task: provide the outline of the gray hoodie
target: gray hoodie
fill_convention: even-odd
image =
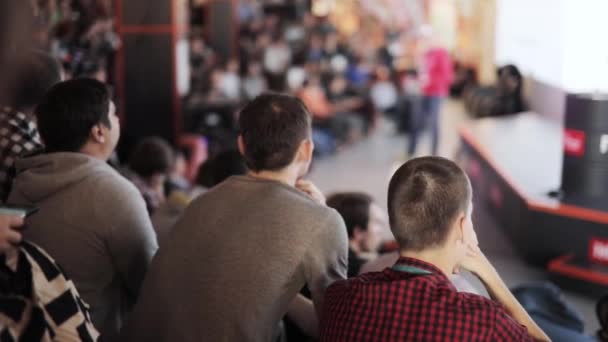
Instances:
[[[115,339],[131,307],[135,301],[149,264],[158,247],[153,229],[142,196],[133,185],[104,162],[80,153],[50,153],[22,159],[16,162],[17,176],[8,201],[10,205],[39,207],[40,211],[28,219],[24,237],[39,245],[48,252],[74,281],[84,300],[90,305],[93,322],[106,341]]]

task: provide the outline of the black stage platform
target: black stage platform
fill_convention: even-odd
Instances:
[[[463,164],[472,181],[476,203],[485,203],[485,208],[476,208],[476,210],[487,210],[509,237],[518,251],[530,263],[547,268],[561,286],[596,296],[608,291],[608,202],[592,201],[576,198],[566,198],[558,200],[548,195],[560,187],[563,156],[563,125],[534,113],[524,113],[515,116],[481,119],[460,130],[463,149]]]

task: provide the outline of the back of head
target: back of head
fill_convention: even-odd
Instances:
[[[498,71],[499,76],[503,74],[517,78],[518,80],[522,78],[521,72],[519,70],[515,65],[511,64],[507,64],[507,65],[501,67]]]
[[[172,147],[163,139],[159,137],[146,137],[139,142],[134,149],[129,160],[129,168],[142,178],[148,178],[157,175],[167,175],[170,171],[174,160]]]
[[[327,206],[337,210],[345,222],[349,238],[352,238],[354,233],[355,228],[366,230],[370,220],[370,208],[373,201],[371,197],[364,193],[339,193],[331,195],[326,202]]]
[[[513,91],[518,93],[521,92],[521,88],[523,87],[523,77],[521,73],[515,65],[509,64],[498,69],[499,87],[505,87],[509,89],[507,90]]]
[[[107,127],[111,126],[109,114],[111,100],[109,91],[105,84],[91,79],[75,79],[56,84],[48,91],[35,110],[39,132],[48,152],[78,152],[88,140],[92,127],[101,123]]]
[[[270,93],[261,95],[247,104],[240,114],[239,121],[239,133],[242,139],[246,164],[249,169],[256,172],[263,171],[279,171],[292,163],[301,143],[311,135],[311,116],[307,108],[298,98],[286,95]]]
[[[440,246],[446,241],[453,223],[460,213],[467,212],[471,200],[472,192],[468,178],[462,169],[452,161],[438,157],[424,157],[410,160],[399,168],[390,181],[388,197],[388,207],[391,229],[402,250],[414,251],[418,252],[430,248]]]
[[[62,73],[61,67],[58,61],[50,55],[44,52],[32,50],[24,54],[15,55],[9,63],[12,69],[10,74],[8,86],[11,100],[11,106],[18,110],[22,110],[36,106],[42,99],[46,93],[52,86],[61,81]]]

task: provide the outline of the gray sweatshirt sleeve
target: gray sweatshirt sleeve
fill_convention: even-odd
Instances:
[[[117,272],[130,298],[135,301],[150,263],[158,248],[156,237],[143,199],[137,190],[129,184],[127,188],[123,189],[122,194],[114,199],[113,211],[108,210],[108,215],[112,216],[114,224],[111,225],[107,243],[109,251]]]
[[[347,274],[348,242],[346,227],[342,219],[336,211],[332,210],[330,214],[321,225],[320,229],[314,237],[311,243],[305,259],[304,266],[308,286],[311,292],[316,311],[319,316],[323,309],[324,295],[326,288],[334,282],[338,280],[345,279]]]

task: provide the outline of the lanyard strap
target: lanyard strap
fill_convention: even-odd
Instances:
[[[416,267],[407,265],[397,264],[392,267],[393,270],[401,272],[408,273],[416,275],[428,275],[432,274],[432,272]]]

